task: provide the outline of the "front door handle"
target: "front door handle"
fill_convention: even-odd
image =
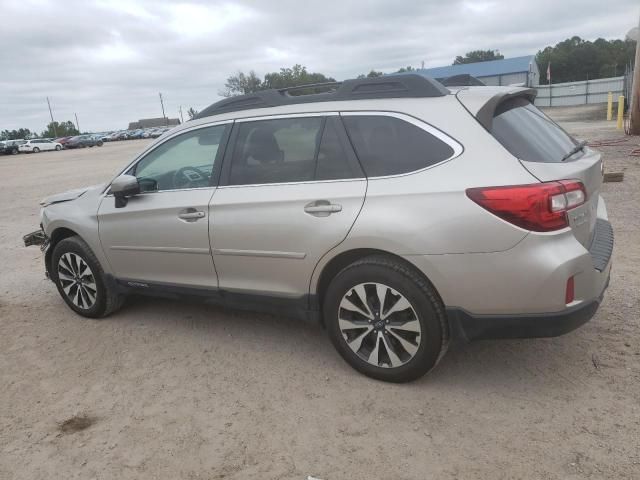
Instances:
[[[179,218],[188,222],[194,222],[200,219],[205,217],[205,212],[201,211],[197,211],[197,210],[193,208],[189,208],[182,211],[178,214],[178,218]]]
[[[324,217],[328,216],[333,213],[336,213],[342,211],[342,205],[338,204],[333,204],[326,200],[318,200],[307,204],[304,208],[305,212],[318,217]]]

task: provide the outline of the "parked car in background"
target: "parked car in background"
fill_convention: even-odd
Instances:
[[[54,150],[59,151],[63,149],[63,145],[57,142],[47,139],[32,139],[24,142],[25,143],[20,144],[18,148],[20,152],[31,153],[38,153],[42,151],[52,151]]]
[[[145,131],[142,129],[139,129],[135,130],[129,134],[129,139],[141,139],[143,136]]]
[[[93,134],[93,136],[95,139],[100,141],[104,143],[105,142],[109,141],[109,136],[108,134],[100,133],[95,133],[97,134]]]
[[[19,153],[19,146],[23,143],[27,141],[22,139],[18,139],[16,140],[9,140],[5,142],[0,153],[6,154],[10,154],[14,155]]]
[[[54,141],[64,146],[65,144],[72,136],[63,136],[65,137],[60,137],[55,139]]]
[[[69,149],[77,148],[81,148],[97,146],[102,146],[104,141],[97,139],[92,135],[80,135],[68,139],[65,145],[65,148],[71,148]]]

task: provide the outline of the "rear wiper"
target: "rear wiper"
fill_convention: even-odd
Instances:
[[[563,162],[575,154],[580,151],[586,146],[588,142],[586,141],[581,141],[572,148],[568,153],[564,155],[560,161]]]

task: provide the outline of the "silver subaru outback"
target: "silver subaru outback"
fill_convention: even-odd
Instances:
[[[119,309],[128,293],[177,296],[258,311],[321,320],[340,355],[356,370],[375,378],[395,382],[412,381],[432,369],[445,352],[451,339],[547,337],[560,335],[578,327],[594,316],[609,281],[614,236],[600,192],[603,174],[601,155],[573,138],[533,105],[535,90],[511,87],[447,87],[431,78],[412,74],[349,81],[317,88],[274,90],[221,100],[155,141],[108,183],[56,195],[42,201],[41,230],[25,236],[25,244],[42,244],[47,273],[65,302],[75,313],[92,318],[104,317]]]

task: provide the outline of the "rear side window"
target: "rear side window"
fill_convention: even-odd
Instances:
[[[346,115],[342,118],[357,155],[367,176],[372,177],[401,174],[419,170],[441,162],[453,156],[454,152],[453,148],[438,138],[426,131],[410,123],[394,117],[375,115]]]
[[[351,178],[359,176],[353,167],[353,162],[349,162],[337,129],[339,119],[332,117],[302,117],[293,118],[252,121],[239,124],[228,181],[228,185],[242,185],[284,183]]]
[[[493,119],[491,133],[511,154],[522,160],[536,162],[556,163],[562,161],[563,157],[574,148],[577,143],[571,136],[536,107],[527,98],[519,97],[507,101],[498,106]]]

